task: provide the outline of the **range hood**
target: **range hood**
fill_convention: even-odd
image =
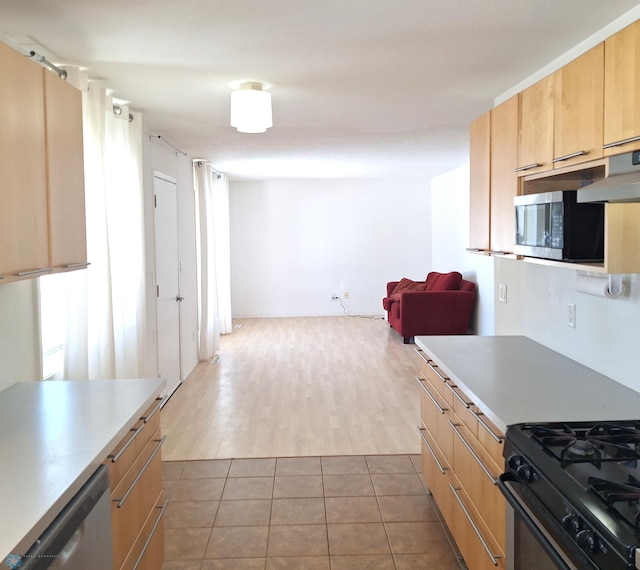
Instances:
[[[577,202],[640,202],[640,150],[629,153],[610,157],[609,162],[609,176],[582,188],[577,191]]]

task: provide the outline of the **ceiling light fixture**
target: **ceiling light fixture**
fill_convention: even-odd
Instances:
[[[247,82],[240,84],[239,89],[231,93],[231,103],[230,122],[231,126],[236,128],[238,132],[247,133],[262,133],[272,126],[271,94],[263,89],[263,84],[256,82]]]

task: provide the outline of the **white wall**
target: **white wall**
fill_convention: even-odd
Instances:
[[[629,292],[622,300],[598,297],[575,291],[576,271],[570,268],[554,268],[515,260],[497,259],[496,264],[496,283],[506,283],[508,290],[508,304],[498,303],[496,314],[496,334],[523,334],[640,392],[640,352],[638,342],[640,338],[640,275],[625,276]],[[576,329],[567,326],[568,303],[576,304]]]
[[[32,381],[41,379],[41,356],[39,336],[39,318],[37,308],[37,280],[32,279],[23,281],[0,285],[0,391],[18,381]]]
[[[181,304],[181,341],[182,345],[181,364],[183,379],[189,374],[198,362],[197,287],[195,227],[195,196],[192,169],[192,159],[177,152],[166,144],[145,134],[143,141],[144,167],[146,269],[147,293],[147,329],[149,333],[147,341],[147,360],[149,364],[147,375],[157,376],[157,365],[155,335],[151,333],[156,329],[155,284],[155,251],[153,197],[153,172],[158,171],[177,180],[178,220],[180,269],[180,294],[184,299]]]
[[[469,166],[464,166],[433,178],[431,182],[432,204],[432,233],[433,253],[432,264],[433,270],[442,272],[455,271],[461,272],[465,278],[476,283],[478,294],[470,329],[476,334],[489,335],[494,334],[494,271],[493,258],[466,252],[469,241]]]
[[[354,314],[383,314],[381,302],[386,293],[386,282],[403,278],[424,279],[431,266],[430,198],[427,180],[401,181],[373,180],[324,180],[244,181],[230,182],[232,308],[234,317],[265,316],[304,316],[344,314],[339,303],[331,300],[331,295],[349,292],[349,299],[343,301],[348,312]]]

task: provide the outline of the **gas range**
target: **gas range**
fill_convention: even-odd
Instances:
[[[537,536],[558,568],[629,569],[640,567],[640,421],[620,421],[616,422],[579,422],[512,425],[507,429],[504,453],[507,469],[499,484],[512,507],[522,509],[522,518],[533,534]]]

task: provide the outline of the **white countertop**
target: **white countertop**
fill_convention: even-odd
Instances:
[[[132,379],[127,380],[59,381],[17,383],[0,392],[0,504],[4,513],[0,520],[0,562],[12,553],[24,554],[66,504],[82,486],[160,393],[165,380],[155,379]]]
[[[420,336],[415,338],[416,345],[424,350],[452,380],[461,387],[488,418],[504,432],[509,425],[520,423],[585,421],[640,420],[640,393],[635,391],[524,336],[468,336]]]

